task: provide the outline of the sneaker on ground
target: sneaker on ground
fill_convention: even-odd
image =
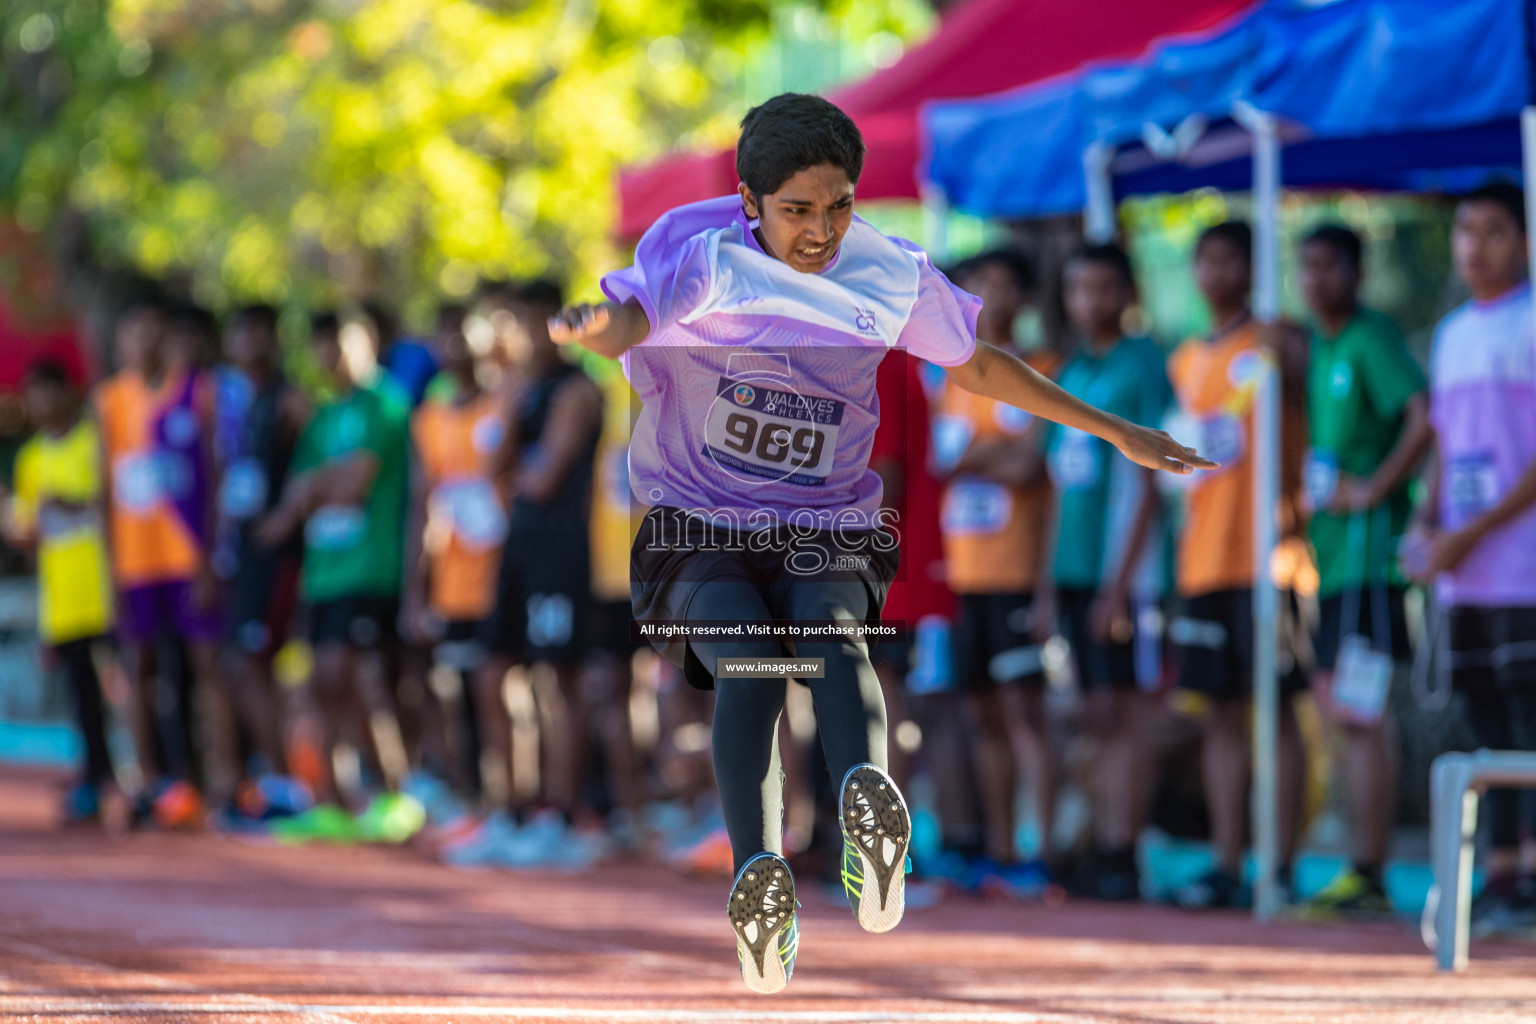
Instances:
[[[1486,890],[1473,900],[1470,910],[1470,936],[1474,938],[1500,937],[1505,938],[1527,938],[1536,933],[1536,885],[1525,881],[1514,890],[1494,892]]]
[[[953,850],[941,850],[936,854],[921,861],[920,866],[924,877],[961,893],[975,893],[981,879],[974,862],[980,858],[972,858]]]
[[[367,842],[398,844],[405,842],[424,828],[426,818],[425,811],[420,802],[402,793],[382,793],[373,799],[363,813],[357,816],[356,824],[362,839]]]
[[[498,849],[494,863],[502,868],[578,872],[587,870],[606,853],[606,844],[600,832],[580,830],[570,826],[558,811],[547,810],[540,812],[511,840]]]
[[[186,781],[175,781],[166,786],[153,800],[153,818],[160,827],[167,830],[193,830],[202,826],[206,817],[206,810],[201,796],[193,785]]]
[[[1347,868],[1300,908],[1302,916],[1317,919],[1340,918],[1377,918],[1389,916],[1394,912],[1393,906],[1379,878],[1371,878],[1352,868]]]
[[[353,815],[343,808],[333,804],[322,804],[300,814],[271,822],[270,829],[272,836],[281,843],[325,842],[348,845],[362,841],[362,836],[356,820]]]
[[[750,859],[736,876],[728,902],[728,917],[736,935],[737,951],[743,979],[749,989],[760,994],[775,994],[786,987],[794,970],[799,938],[794,879],[789,864],[780,855],[764,852]]]
[[[857,922],[868,932],[881,933],[895,928],[903,916],[906,864],[911,835],[911,821],[905,801],[891,777],[876,765],[865,763],[848,770],[841,787],[840,824],[844,838],[842,880]]]
[[[978,871],[980,889],[989,895],[1018,902],[1042,902],[1061,889],[1049,869],[1042,860],[1037,859],[1011,864],[1000,864],[984,857],[975,865]]]
[[[445,864],[456,867],[488,867],[498,863],[498,852],[501,846],[511,840],[517,833],[517,826],[507,810],[496,810],[477,825],[442,845],[438,852],[439,859]]]
[[[1192,882],[1178,888],[1172,893],[1171,902],[1185,909],[1198,910],[1229,908],[1245,908],[1251,906],[1251,898],[1245,890],[1240,878],[1231,872],[1216,868]]]
[[[729,837],[723,825],[706,835],[693,845],[680,849],[668,858],[673,866],[690,874],[726,876],[730,875],[733,859]]]
[[[79,782],[66,791],[62,802],[63,823],[67,826],[94,824],[100,821],[100,802],[96,785],[88,782]]]

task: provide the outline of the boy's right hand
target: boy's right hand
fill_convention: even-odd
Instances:
[[[551,340],[561,345],[581,342],[589,336],[604,333],[612,323],[612,314],[609,303],[595,304],[581,304],[567,308],[549,319],[548,323]]]

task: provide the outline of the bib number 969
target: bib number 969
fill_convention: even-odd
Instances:
[[[740,454],[770,464],[784,463],[792,453],[795,457],[792,463],[797,469],[813,468],[819,465],[824,449],[826,437],[824,432],[810,426],[791,427],[777,422],[760,423],[753,415],[734,411],[725,419],[723,446]]]

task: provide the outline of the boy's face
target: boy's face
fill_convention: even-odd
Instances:
[[[338,333],[333,331],[314,333],[311,344],[317,364],[330,380],[338,385],[343,386],[350,384],[352,380]]]
[[[1078,259],[1068,263],[1064,275],[1064,304],[1071,324],[1078,333],[1088,337],[1096,337],[1111,333],[1119,333],[1124,314],[1133,301],[1132,290],[1116,268],[1101,261]]]
[[[962,287],[982,300],[983,305],[979,315],[980,333],[990,338],[1011,336],[1015,319],[1029,301],[1029,296],[1011,269],[1001,262],[985,262],[966,275]]]
[[[1208,239],[1197,248],[1195,259],[1195,274],[1197,287],[1208,304],[1214,307],[1226,307],[1245,303],[1251,287],[1251,263],[1248,255],[1226,239],[1216,237]]]
[[[1523,228],[1502,204],[1490,201],[1462,202],[1456,209],[1452,238],[1453,257],[1458,274],[1478,298],[1493,298],[1514,286],[1524,274],[1526,259],[1526,238]]]
[[[508,306],[512,319],[512,330],[508,332],[513,363],[525,365],[528,361],[549,358],[557,347],[549,336],[548,318],[560,310],[516,300]]]
[[[25,389],[24,399],[27,417],[36,427],[47,429],[59,426],[67,414],[69,403],[67,390],[52,382],[33,380],[29,380]]]
[[[461,331],[441,332],[438,337],[438,349],[443,369],[451,375],[461,377],[473,375],[475,367],[475,356],[465,334]]]
[[[227,356],[235,366],[245,371],[264,370],[275,362],[276,339],[263,323],[253,318],[246,317],[237,320],[227,329],[225,346]]]
[[[754,197],[743,182],[740,192],[747,215],[760,220],[759,231],[766,252],[803,274],[819,272],[830,264],[850,226],[853,213],[853,185],[844,169],[831,164],[822,164],[796,172],[775,193]]]
[[[1333,245],[1323,242],[1314,241],[1303,246],[1300,255],[1300,278],[1303,295],[1308,308],[1316,315],[1346,309],[1354,304],[1361,279],[1360,269],[1343,253]]]
[[[165,326],[163,318],[158,311],[148,308],[130,309],[119,321],[116,334],[117,353],[120,364],[128,369],[141,374],[150,374],[157,369],[163,353]]]

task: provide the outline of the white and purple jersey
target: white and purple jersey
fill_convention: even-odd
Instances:
[[[879,414],[875,371],[890,347],[903,347],[919,358],[943,366],[960,365],[972,357],[980,300],[952,285],[918,247],[886,236],[856,217],[829,266],[815,275],[799,272],[763,252],[736,195],[675,208],[660,220],[641,239],[633,266],[604,276],[602,289],[613,302],[638,301],[652,325],[648,338],[623,356],[623,367],[644,405],[629,449],[631,488],[639,503],[734,515],[745,526],[754,512],[767,511],[786,521],[804,522],[806,509],[819,527],[874,525],[882,494],[878,476],[867,467]]]
[[[1528,282],[1489,303],[1469,302],[1448,315],[1437,328],[1432,355],[1432,422],[1438,435],[1441,464],[1440,513],[1444,527],[1454,530],[1466,525],[1501,500],[1536,460],[1536,331],[1533,327],[1532,293]],[[1448,604],[1478,606],[1536,606],[1536,508],[1530,508],[1483,540],[1458,568],[1438,580],[1440,598]]]

